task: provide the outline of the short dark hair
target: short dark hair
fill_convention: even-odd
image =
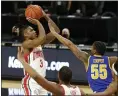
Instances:
[[[104,42],[99,41],[95,41],[93,44],[93,47],[96,49],[97,53],[101,54],[99,55],[104,55],[106,51],[106,46]]]
[[[17,23],[19,24],[15,24],[14,28],[18,29],[16,28],[18,28],[19,32],[18,31],[19,35],[19,39],[21,42],[24,41],[24,30],[30,26],[28,25],[23,24]]]
[[[63,66],[59,71],[59,76],[61,80],[65,83],[69,83],[71,81],[72,77],[72,72],[70,68],[66,66]]]

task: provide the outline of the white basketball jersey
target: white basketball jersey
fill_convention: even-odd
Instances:
[[[65,95],[74,96],[81,96],[81,93],[79,87],[75,86],[69,87],[65,85],[61,84],[63,85],[59,85],[63,87],[64,91],[64,95],[67,96]]]
[[[27,55],[27,60],[26,60],[35,71],[36,69],[37,73],[38,73],[42,76],[45,77],[46,75],[46,65],[43,53],[42,48],[43,47],[39,46],[35,48],[30,52],[31,53]],[[36,83],[36,81],[32,78],[30,78],[29,82]],[[25,71],[25,76],[29,74],[27,74],[26,75],[27,71],[26,73]],[[26,58],[26,57],[25,56],[25,58]]]

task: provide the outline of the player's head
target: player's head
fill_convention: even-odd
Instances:
[[[68,28],[64,28],[62,31],[62,36],[66,38],[69,38],[70,37],[70,33]]]
[[[106,44],[105,46],[104,42],[99,41],[95,41],[92,46],[91,52],[93,56],[94,55],[96,54],[97,55],[104,55],[106,51]]]
[[[117,75],[118,77],[118,60],[112,65],[112,69],[116,76]]]
[[[72,78],[72,72],[70,68],[66,66],[63,66],[59,71],[58,76],[59,80],[65,83],[65,84],[69,84]]]
[[[15,32],[16,30],[18,35],[19,33],[19,37],[23,38],[24,39],[32,39],[36,38],[37,34],[36,36],[36,33],[32,27],[28,25],[23,25],[17,24],[19,25],[15,25],[12,29],[12,31],[14,31]]]

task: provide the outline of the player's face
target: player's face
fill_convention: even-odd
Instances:
[[[28,38],[33,39],[35,39],[37,37],[36,30],[35,32],[33,28],[29,26],[25,31],[24,35]]]

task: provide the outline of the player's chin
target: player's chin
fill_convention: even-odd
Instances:
[[[37,38],[37,35],[35,35],[34,34],[33,39]]]

